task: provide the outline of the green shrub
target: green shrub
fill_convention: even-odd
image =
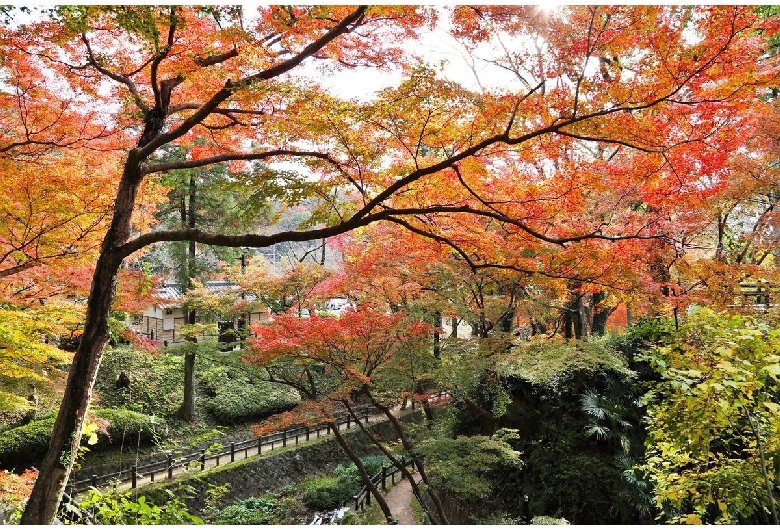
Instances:
[[[201,385],[203,389],[203,401],[207,412],[224,425],[265,418],[271,415],[289,410],[295,406],[301,397],[296,392],[285,386],[260,380],[241,370],[225,366],[219,366],[206,371],[201,377]]]
[[[7,469],[13,467],[26,466],[38,461],[45,456],[54,426],[55,418],[53,414],[42,419],[33,421],[23,426],[17,427],[0,433],[0,468]],[[107,429],[108,437],[102,432],[98,432],[98,446],[103,447],[122,443],[123,435],[137,437],[140,432],[142,441],[150,441],[152,437],[151,417],[123,409],[97,409],[93,413],[97,418],[101,418],[109,422]]]
[[[117,525],[173,524],[177,525],[194,524],[203,524],[203,520],[189,512],[181,493],[170,492],[170,497],[162,505],[156,505],[147,501],[145,495],[133,500],[131,492],[120,493],[114,490],[104,493],[92,488],[82,495],[74,514],[77,523]]]
[[[277,516],[276,511],[278,504],[278,496],[272,493],[268,493],[260,497],[251,497],[237,501],[223,509],[217,511],[214,515],[211,524],[227,525],[236,524],[248,525],[249,524],[273,524],[273,519]]]
[[[351,463],[345,466],[340,464],[334,470],[334,476],[340,480],[345,486],[351,488],[353,494],[362,487],[362,480],[355,464]],[[381,471],[382,465],[387,462],[385,456],[370,456],[360,460],[366,470],[368,475],[372,477]]]
[[[338,465],[331,476],[321,476],[308,479],[302,482],[300,486],[303,491],[303,501],[306,506],[315,510],[332,510],[346,505],[363,484],[356,466],[352,463],[346,466]],[[383,456],[374,456],[360,459],[369,476],[372,477],[380,471],[386,460]]]
[[[26,466],[42,458],[46,454],[55,419],[50,417],[45,419],[33,421],[25,425],[11,429],[0,433],[0,468],[5,469],[15,468],[21,466]]]
[[[303,495],[302,499],[305,505],[311,509],[324,511],[336,509],[342,506],[351,499],[355,489],[353,484],[334,476],[321,476],[308,479],[301,483],[303,491]]]
[[[149,442],[153,440],[153,434],[155,427],[150,416],[129,410],[125,409],[98,409],[93,412],[94,416],[107,420],[109,423],[107,430],[108,438],[103,433],[99,433],[98,437],[100,446],[121,444],[123,439],[128,439],[137,440],[139,435],[142,442]]]
[[[151,415],[164,416],[173,414],[181,402],[184,373],[182,356],[165,353],[155,354],[133,349],[129,346],[119,346],[106,349],[94,390],[101,397],[101,403],[108,408],[125,408]],[[130,385],[122,388],[116,384],[122,371],[130,374]]]
[[[462,504],[484,501],[496,496],[496,490],[500,491],[500,485],[508,483],[508,478],[517,475],[523,466],[519,453],[512,448],[510,442],[518,438],[515,430],[500,429],[493,437],[478,436],[449,439],[443,438],[426,440],[420,444],[419,449],[426,459],[429,477],[436,488],[453,496]]]

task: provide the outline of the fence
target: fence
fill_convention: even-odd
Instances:
[[[172,450],[160,455],[160,460],[139,466],[135,464],[126,469],[102,475],[93,474],[90,478],[70,481],[66,489],[71,497],[92,487],[99,487],[115,483],[130,483],[130,488],[136,488],[140,479],[148,478],[150,482],[155,482],[155,478],[172,479],[176,469],[201,471],[206,469],[207,461],[214,463],[213,467],[236,461],[237,456],[243,454],[244,458],[267,451],[291,445],[296,446],[303,441],[309,441],[312,437],[319,438],[324,430],[326,436],[331,434],[330,425],[320,425],[312,427],[304,427],[286,430],[238,442],[231,442],[224,450],[214,453],[205,449],[174,457]],[[352,415],[346,415],[336,420],[336,425],[340,427],[346,425],[347,430],[356,424]],[[366,407],[358,411],[357,415],[363,417],[363,421],[368,423],[372,408]]]
[[[387,482],[389,478],[393,486],[396,481],[395,475],[402,472],[395,464],[389,465],[383,464],[382,469],[370,479],[375,487],[381,487],[383,491],[387,489]],[[371,490],[365,485],[352,497],[354,511],[362,510],[366,507],[371,505]],[[414,462],[410,460],[408,461],[404,458],[400,463],[403,468],[410,464],[410,470],[414,470]]]

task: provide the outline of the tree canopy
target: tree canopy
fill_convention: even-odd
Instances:
[[[768,50],[778,22],[748,6],[562,6],[550,11],[533,6],[319,6],[203,7],[149,6],[62,6],[40,11],[35,21],[7,23],[0,30],[3,111],[0,115],[0,163],[17,183],[2,204],[5,222],[0,228],[0,265],[4,282],[17,281],[19,274],[76,255],[94,263],[83,335],[75,356],[50,446],[22,522],[50,523],[73,463],[60,455],[75,454],[101,355],[109,339],[109,318],[120,268],[152,244],[177,241],[219,246],[264,248],[276,243],[325,239],[379,224],[403,228],[395,246],[427,246],[474,272],[495,267],[524,278],[532,293],[553,292],[573,319],[588,309],[583,298],[597,299],[606,288],[632,303],[640,290],[648,306],[677,307],[715,285],[717,268],[698,267],[690,250],[711,244],[715,227],[724,261],[746,265],[735,277],[753,271],[772,244],[773,170],[767,170],[776,120],[771,94],[779,79],[775,57]],[[294,229],[213,232],[201,227],[154,228],[154,212],[174,172],[225,165],[243,196],[293,206],[316,199],[310,215]],[[454,41],[473,67],[474,83],[448,77],[422,42],[434,31]],[[328,83],[357,71],[371,76],[390,71],[400,79],[362,98],[342,99]],[[751,193],[768,197],[762,204],[734,194],[733,182],[763,180]],[[758,214],[751,230],[728,223],[749,206]],[[509,75],[496,84],[481,74],[483,67]],[[24,177],[35,174],[42,183],[30,186]]]

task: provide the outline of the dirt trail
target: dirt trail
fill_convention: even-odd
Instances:
[[[411,506],[411,501],[413,497],[412,489],[410,484],[407,480],[403,480],[391,488],[385,497],[387,503],[393,516],[400,525],[417,525]],[[418,473],[413,475],[415,481],[419,481],[420,477]]]

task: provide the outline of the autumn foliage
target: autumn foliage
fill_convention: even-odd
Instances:
[[[0,28],[4,84],[0,92],[0,168],[13,174],[14,187],[0,206],[8,221],[0,230],[0,274],[19,284],[39,281],[46,276],[12,279],[39,266],[56,278],[70,259],[94,260],[84,333],[52,441],[52,455],[60,455],[81,430],[91,387],[105,346],[119,269],[153,243],[172,242],[256,248],[286,242],[321,240],[384,224],[398,229],[386,243],[397,254],[412,245],[410,269],[428,253],[453,279],[464,269],[475,278],[464,290],[477,295],[525,296],[573,315],[623,302],[655,311],[679,311],[687,302],[730,292],[718,279],[755,276],[773,242],[773,175],[759,173],[771,159],[776,111],[770,96],[779,79],[776,58],[766,50],[779,25],[750,6],[560,6],[550,11],[534,6],[327,6],[192,7],[188,6],[64,6],[41,12],[40,21]],[[162,230],[150,226],[168,172],[218,166],[233,173],[237,191],[261,206],[313,204],[310,215],[294,228],[223,233],[190,226]],[[286,351],[292,363],[332,362],[331,340],[355,359],[333,368],[325,394],[377,378],[377,369],[346,330],[334,338],[309,328],[301,338],[308,358]],[[31,499],[28,523],[52,520],[51,499],[58,498],[71,467],[50,455]],[[471,65],[470,76],[451,77],[421,45],[433,30],[445,33]],[[397,79],[355,99],[340,98],[329,82],[346,80],[351,73],[392,73]],[[410,276],[369,286],[374,294],[399,288],[402,295],[385,301],[424,300],[431,282]],[[712,248],[713,234],[722,243],[719,264],[738,265],[734,273],[698,262],[694,251]],[[740,229],[733,205],[759,213],[753,230]],[[760,174],[766,185],[741,196],[731,184]],[[483,332],[488,330],[488,304],[472,300],[471,309],[485,313]],[[371,345],[395,360],[398,345]],[[497,82],[482,74],[482,67],[506,76]],[[757,207],[753,193],[768,197]]]
[[[245,361],[266,368],[272,381],[291,386],[308,399],[293,414],[287,413],[276,418],[270,425],[277,427],[297,422],[315,424],[332,417],[340,402],[350,399],[353,392],[361,392],[364,387],[387,393],[386,398],[393,402],[398,401],[404,389],[412,389],[415,378],[423,375],[425,368],[425,351],[432,332],[430,325],[414,319],[403,313],[387,314],[363,307],[358,310],[348,311],[338,317],[313,315],[308,318],[300,318],[294,314],[275,315],[273,322],[253,327],[256,338],[250,341],[251,349],[244,357]],[[386,385],[390,379],[395,386]]]

